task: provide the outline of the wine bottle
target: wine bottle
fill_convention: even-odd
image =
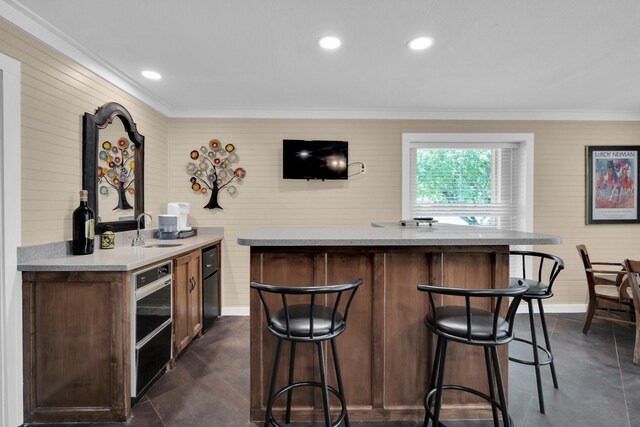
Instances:
[[[74,255],[82,255],[94,253],[94,213],[88,206],[88,190],[80,190],[80,206],[73,211],[73,241],[72,243]]]

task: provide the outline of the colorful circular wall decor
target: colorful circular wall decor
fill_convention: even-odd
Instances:
[[[193,191],[205,195],[210,192],[209,202],[203,208],[212,209],[223,209],[218,202],[219,191],[226,188],[229,195],[234,196],[239,192],[235,185],[230,185],[232,182],[241,183],[246,175],[246,169],[234,166],[239,160],[235,146],[232,144],[223,145],[218,139],[211,139],[209,143],[209,147],[200,146],[201,156],[197,149],[190,152],[190,158],[200,162],[189,162],[186,166],[186,171],[190,178],[190,186]]]

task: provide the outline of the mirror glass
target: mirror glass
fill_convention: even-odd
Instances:
[[[107,222],[129,220],[134,220],[135,192],[135,144],[131,143],[121,121],[116,120],[104,129],[99,130],[97,168],[98,190],[96,215],[98,222]]]
[[[83,124],[83,188],[89,191],[88,205],[94,211],[96,218],[95,231],[100,235],[108,226],[114,231],[134,230],[137,226],[135,219],[143,212],[144,196],[143,174],[144,158],[144,137],[137,132],[136,126],[129,113],[122,105],[115,103],[108,103],[99,108],[94,115],[85,112]],[[144,219],[141,219],[141,228],[144,228]]]

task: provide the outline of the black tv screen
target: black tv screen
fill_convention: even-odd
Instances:
[[[307,179],[336,180],[348,178],[348,142],[344,141],[324,141],[314,140],[310,141],[300,140],[291,140],[285,139],[283,142],[283,179]]]

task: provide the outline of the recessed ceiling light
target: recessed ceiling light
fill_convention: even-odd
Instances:
[[[326,36],[328,37],[323,37],[318,40],[318,44],[323,48],[328,50],[332,50],[337,49],[341,44],[341,40],[336,37],[330,36]]]
[[[407,45],[410,49],[415,50],[423,50],[428,48],[433,44],[434,40],[430,37],[422,36],[412,38]]]
[[[145,70],[140,73],[145,77],[145,78],[153,80],[160,80],[162,77],[160,73],[153,71],[149,70]]]

